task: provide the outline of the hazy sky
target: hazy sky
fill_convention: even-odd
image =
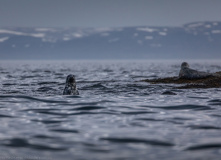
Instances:
[[[71,26],[82,27],[98,27],[133,26],[145,25],[152,26],[180,26],[186,23],[197,21],[221,21],[221,0],[0,0],[0,26],[32,26],[55,27],[67,27]]]

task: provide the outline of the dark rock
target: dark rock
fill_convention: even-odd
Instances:
[[[166,84],[184,84],[184,85],[177,87],[174,88],[183,89],[200,88],[221,88],[221,72],[217,72],[213,75],[216,75],[214,76],[198,79],[187,79],[175,77],[158,78],[156,79],[146,79],[141,81],[146,82],[153,84],[161,84],[159,83]]]

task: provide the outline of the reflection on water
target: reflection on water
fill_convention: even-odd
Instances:
[[[0,118],[1,122],[0,129],[0,157],[7,159],[11,158],[36,159],[137,159],[177,159],[219,159],[221,155],[221,89],[217,88],[207,89],[174,89],[174,85],[154,84],[150,84],[138,81],[142,79],[174,76],[178,75],[180,64],[182,62],[168,61],[115,61],[107,61],[103,62],[95,61],[68,61],[40,62],[36,61],[22,62],[18,61],[16,62],[0,62]],[[65,83],[65,79],[68,74],[76,74],[77,84],[80,94],[79,96],[62,96]],[[198,62],[190,62],[192,68],[212,72],[221,71],[221,62],[212,61],[204,62],[200,61]]]

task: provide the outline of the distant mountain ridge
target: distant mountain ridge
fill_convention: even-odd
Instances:
[[[169,58],[167,59],[176,58],[208,58],[212,59],[221,58],[221,22],[197,22],[186,24],[180,27],[150,27],[146,26],[130,27],[106,28],[77,28],[73,27],[67,28],[42,28],[38,27],[34,28],[16,27],[4,27],[0,28],[0,59],[110,59],[156,59]]]

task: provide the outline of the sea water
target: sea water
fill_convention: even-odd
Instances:
[[[129,61],[0,61],[0,159],[56,159],[71,160],[75,159],[104,160],[120,159],[131,160],[154,160],[163,159],[170,160],[203,159],[219,160],[221,156],[221,88],[201,89],[177,89],[178,84],[150,84],[139,80],[177,76],[179,72],[181,61],[134,61]],[[212,72],[221,71],[221,61],[189,61],[190,67],[201,71]],[[80,96],[62,96],[67,74],[75,74]],[[168,91],[174,94],[162,94]]]

